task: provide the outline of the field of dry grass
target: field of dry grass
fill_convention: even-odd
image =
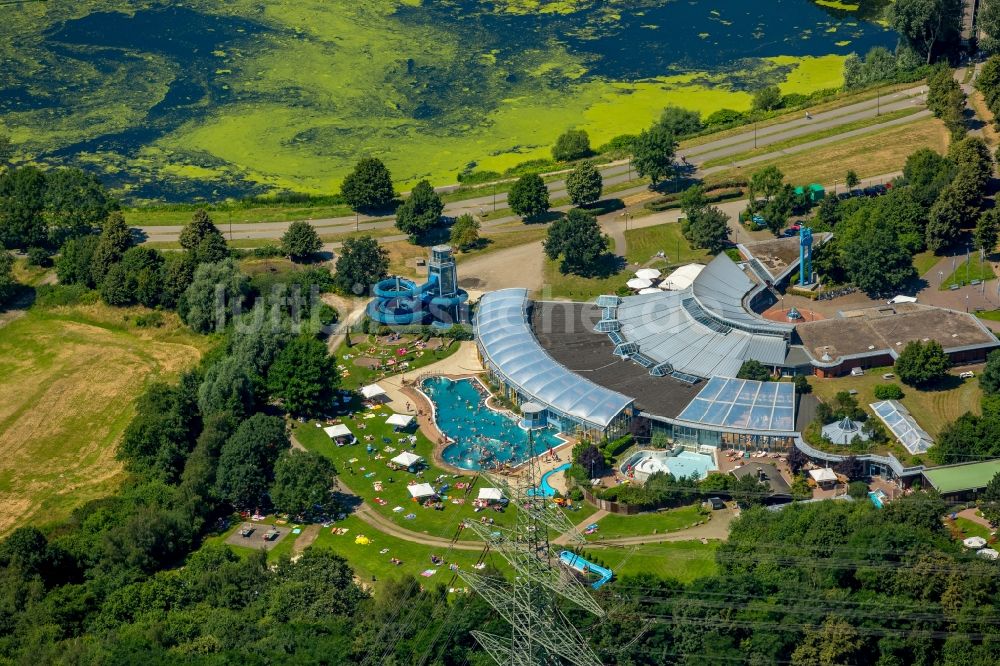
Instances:
[[[927,118],[882,131],[822,146],[814,150],[805,151],[757,163],[749,167],[723,170],[712,174],[705,179],[706,184],[712,184],[740,176],[747,176],[768,166],[775,165],[785,173],[789,181],[796,183],[832,183],[836,180],[843,182],[846,173],[852,169],[862,178],[877,176],[902,170],[908,155],[920,148],[927,147],[942,153],[946,152],[948,144],[947,132],[939,119]]]
[[[113,491],[121,477],[121,466],[115,459],[115,446],[134,412],[134,399],[151,380],[175,378],[179,372],[194,365],[210,343],[208,339],[187,332],[174,314],[164,313],[159,327],[141,328],[134,325],[134,317],[140,310],[119,310],[96,305],[35,309],[0,328],[0,419],[0,535],[28,522],[45,523],[65,517],[75,506]]]

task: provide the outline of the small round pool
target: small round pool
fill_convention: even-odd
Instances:
[[[537,455],[564,443],[551,428],[533,430],[529,440],[529,433],[518,426],[515,420],[486,406],[487,393],[480,384],[471,379],[453,380],[443,377],[433,377],[423,380],[421,388],[434,404],[436,422],[439,430],[454,441],[442,451],[442,459],[450,465],[469,470],[494,469],[506,464],[517,465],[527,460],[530,455]]]

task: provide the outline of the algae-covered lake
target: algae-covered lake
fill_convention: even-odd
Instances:
[[[358,156],[369,153],[385,160],[402,187],[424,177],[444,185],[470,164],[495,171],[548,154],[554,138],[568,127],[585,128],[596,146],[618,134],[636,132],[654,120],[665,105],[676,104],[708,113],[721,108],[747,109],[753,88],[777,82],[784,92],[808,92],[840,85],[843,58],[878,45],[893,47],[897,36],[878,22],[887,0],[869,0],[854,4],[825,0],[262,0],[119,1],[85,0],[0,6],[0,130],[13,136],[23,161],[81,165],[99,171],[129,199],[221,198],[281,189],[313,193],[332,192]]]

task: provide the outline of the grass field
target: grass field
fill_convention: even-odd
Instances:
[[[940,290],[946,290],[953,285],[964,286],[974,280],[986,281],[994,279],[996,275],[992,263],[988,260],[982,260],[978,252],[969,255],[968,261],[958,258],[955,271],[946,277],[939,287]]]
[[[650,574],[655,576],[675,579],[683,583],[690,583],[696,579],[714,574],[717,570],[715,554],[720,542],[714,541],[703,544],[699,541],[679,541],[631,547],[613,548],[584,548],[584,557],[592,556],[613,570],[616,577]]]
[[[922,276],[928,273],[937,263],[940,258],[931,251],[924,251],[913,256],[913,263],[918,275]]]
[[[48,522],[64,518],[75,506],[113,491],[121,478],[121,467],[114,458],[116,443],[133,414],[133,401],[150,380],[172,378],[195,363],[209,345],[209,339],[189,333],[173,314],[164,313],[164,325],[159,328],[137,328],[124,320],[139,312],[95,305],[31,310],[0,329],[0,468],[0,534],[27,522]]]
[[[969,537],[978,536],[983,538],[988,541],[992,536],[988,528],[978,523],[963,517],[958,517],[951,521],[955,529],[959,534],[957,538],[961,540]]]
[[[644,535],[661,534],[687,528],[709,519],[709,513],[702,509],[698,503],[693,505],[662,511],[629,515],[611,514],[598,521],[600,538],[611,539]]]
[[[706,250],[692,248],[682,233],[680,223],[670,223],[626,231],[625,236],[627,244],[626,257],[629,263],[645,264],[662,250],[666,255],[666,260],[657,259],[650,265],[660,268],[694,262],[702,262],[710,260],[711,256]]]
[[[444,338],[440,339],[443,345],[437,349],[418,350],[402,342],[391,344],[379,344],[374,335],[366,335],[359,333],[351,336],[352,345],[348,347],[345,341],[335,354],[341,366],[341,388],[354,389],[377,381],[387,376],[387,372],[366,366],[358,363],[359,358],[391,359],[409,363],[407,370],[415,370],[446,358],[458,350],[461,343]],[[397,351],[402,348],[410,349],[407,354],[400,356]]]
[[[842,180],[848,170],[853,170],[862,178],[873,177],[901,170],[908,155],[920,148],[927,147],[942,153],[947,151],[948,137],[941,121],[929,117],[877,133],[852,138],[798,153],[761,162],[742,168],[721,170],[706,177],[705,182],[710,185],[741,176],[747,176],[768,166],[777,166],[794,182],[832,183],[836,180]]]
[[[432,461],[433,444],[418,430],[415,434],[417,443],[411,448],[383,422],[391,412],[385,409],[376,409],[374,418],[364,419],[361,414],[343,420],[360,439],[367,434],[374,438],[370,444],[378,449],[375,454],[367,454],[365,442],[350,446],[336,447],[325,433],[313,422],[299,425],[295,430],[295,436],[302,445],[331,459],[337,467],[341,482],[378,512],[398,525],[408,530],[451,539],[460,521],[466,519],[478,519],[486,514],[500,524],[510,524],[513,519],[513,508],[501,512],[476,513],[471,504],[479,492],[475,489],[467,498],[464,490],[455,488],[456,483],[471,483],[477,473],[453,474],[435,466]],[[437,487],[446,482],[452,486],[442,511],[422,507],[411,499],[406,486],[412,480],[431,483]],[[405,448],[421,456],[429,463],[420,477],[405,471],[391,471],[386,465],[386,460]],[[573,522],[578,523],[594,512],[594,508],[581,502],[578,509],[566,512]],[[383,438],[389,438],[396,452],[385,452]],[[374,490],[374,482],[381,482],[384,488],[380,491]],[[476,487],[488,486],[488,481],[480,480]],[[463,504],[453,504],[450,499],[464,499]],[[416,517],[408,521],[405,516],[411,512]],[[375,502],[375,497],[384,500],[384,505]],[[402,511],[394,512],[396,506],[404,507]],[[440,477],[442,483],[434,483]]]
[[[828,128],[815,132],[794,137],[785,140],[767,144],[755,149],[729,156],[712,159],[705,162],[701,167],[706,168],[742,161],[756,156],[780,151],[814,141],[844,134],[848,132],[873,126],[909,116],[919,112],[919,108],[915,107],[907,109],[902,109],[879,116],[872,116],[834,127]]]
[[[944,426],[967,411],[979,413],[981,392],[977,378],[962,380],[954,376],[955,387],[948,390],[919,390],[903,385],[904,396],[901,401],[927,432],[933,437],[937,437]],[[884,380],[880,377],[893,368],[872,368],[860,377],[817,378],[810,376],[810,382],[817,396],[830,404],[836,392],[854,389],[858,391],[857,399],[860,405],[870,412],[867,405],[877,401],[874,396],[874,385],[892,382],[899,383],[898,379]]]

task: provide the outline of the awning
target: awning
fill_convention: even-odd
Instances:
[[[636,278],[628,280],[626,284],[630,289],[639,290],[651,287],[652,283],[650,279]]]
[[[825,468],[821,469],[816,469],[808,471],[810,475],[817,483],[832,482],[837,482],[838,480],[836,473],[830,468]]]
[[[410,452],[403,452],[390,460],[396,464],[408,468],[422,461],[422,457]]]
[[[386,423],[398,428],[404,428],[408,426],[412,423],[414,418],[412,415],[397,414],[393,414],[387,418]]]
[[[418,498],[428,497],[436,495],[434,488],[429,483],[421,483],[408,486],[408,490],[413,498],[420,499]]]
[[[635,274],[637,278],[651,280],[659,278],[661,276],[661,272],[657,269],[651,268],[644,268],[636,271]]]
[[[975,554],[979,556],[989,560],[997,560],[1000,556],[1000,552],[994,549],[990,548],[983,548]]]
[[[661,290],[654,287],[650,287],[639,290],[639,295],[646,295],[655,293],[659,293]]]
[[[377,384],[370,384],[372,385],[367,385],[361,388],[361,393],[365,399],[370,399],[372,398],[386,395],[386,391],[382,387]]]
[[[324,432],[332,439],[340,437],[353,437],[353,434],[347,425],[343,424],[338,424],[324,428],[323,427]]]
[[[496,488],[480,488],[479,491],[478,499],[490,501],[502,501],[503,496],[500,490]]]
[[[963,545],[968,548],[975,549],[979,549],[984,547],[987,543],[986,539],[980,536],[973,536],[967,538],[963,540]]]

